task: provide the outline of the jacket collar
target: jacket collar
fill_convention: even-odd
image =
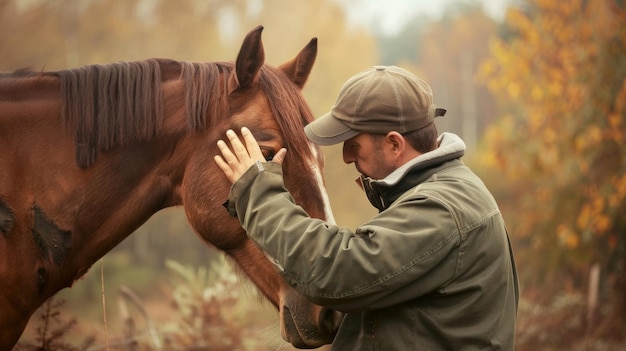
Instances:
[[[438,139],[439,148],[420,155],[400,167],[383,179],[375,180],[361,175],[357,180],[359,184],[366,193],[369,201],[381,212],[385,209],[403,193],[407,190],[423,182],[440,169],[440,166],[449,161],[458,159],[464,155],[466,148],[465,144],[460,137],[452,133],[442,133]]]

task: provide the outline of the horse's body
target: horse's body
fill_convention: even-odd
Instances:
[[[262,26],[248,33],[235,63],[192,63],[167,60],[152,60],[96,66],[46,73],[16,72],[0,76],[0,350],[8,350],[17,342],[31,315],[44,301],[82,276],[92,265],[160,209],[182,204],[191,225],[203,239],[232,257],[264,294],[280,309],[282,336],[297,347],[315,347],[331,341],[337,326],[337,314],[310,304],[287,286],[264,255],[247,237],[235,219],[230,217],[221,205],[228,195],[229,184],[212,159],[217,152],[216,141],[223,138],[227,129],[239,130],[243,125],[251,128],[265,153],[271,154],[284,146],[291,149],[284,164],[285,182],[297,201],[311,216],[329,219],[325,192],[319,177],[322,161],[317,149],[306,141],[303,128],[313,117],[300,92],[314,63],[317,47],[315,38],[292,60],[277,68],[265,65],[261,36]]]

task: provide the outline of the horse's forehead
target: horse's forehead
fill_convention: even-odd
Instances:
[[[244,127],[269,128],[277,130],[280,130],[278,123],[269,103],[267,95],[262,90],[258,89],[249,95],[247,98],[239,100],[239,105],[233,110],[235,111],[232,117],[234,126]]]

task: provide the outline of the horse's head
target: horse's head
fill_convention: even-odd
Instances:
[[[213,162],[211,157],[219,152],[214,144],[217,139],[223,139],[227,128],[238,132],[244,125],[252,131],[268,160],[283,146],[289,150],[283,165],[285,184],[297,202],[313,217],[329,220],[333,220],[322,178],[323,157],[319,147],[309,142],[304,133],[304,126],[314,119],[312,113],[300,92],[309,75],[317,54],[317,42],[314,38],[291,60],[276,68],[264,64],[264,53],[261,38],[262,27],[257,27],[246,36],[234,66],[226,66],[220,84],[227,94],[224,109],[226,117],[215,120],[213,126],[201,138],[212,144],[201,146],[202,152],[193,154],[183,182],[183,202],[191,224],[203,238],[235,259],[240,267],[279,310],[282,337],[297,347],[304,348],[317,347],[332,342],[342,315],[313,304],[295,292],[278,274],[273,266],[260,250],[249,240],[236,219],[228,217],[226,210],[212,210],[216,203],[222,203],[228,197],[229,183]]]
[[[304,126],[313,120],[312,112],[303,97],[301,91],[311,71],[317,52],[317,39],[312,39],[296,57],[276,68],[264,64],[264,52],[261,40],[261,26],[246,37],[239,53],[234,69],[230,74],[227,85],[229,90],[230,128],[238,132],[244,125],[253,132],[264,154],[269,161],[281,147],[286,147],[289,151],[283,167],[286,185],[298,203],[303,206],[312,217],[332,220],[332,214],[328,205],[321,175],[324,159],[319,146],[309,142],[303,131]]]

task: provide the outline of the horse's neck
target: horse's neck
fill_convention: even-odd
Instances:
[[[35,148],[43,142],[36,139],[44,139],[48,135],[54,135],[61,126],[59,115],[62,108],[59,80],[53,76],[44,74],[30,74],[26,76],[0,76],[0,147],[4,157],[0,156],[0,168],[9,169],[15,168],[16,164],[2,164],[18,153],[29,156],[29,148]],[[26,162],[29,161],[16,159],[10,162]],[[56,143],[54,147],[60,147]]]
[[[37,99],[60,99],[59,80],[53,76],[48,74],[44,74],[32,73],[33,74],[15,75],[17,76],[7,75],[0,76],[0,102],[15,101],[13,102]]]
[[[88,169],[82,169],[77,166],[75,156],[75,144],[63,129],[60,122],[60,101],[48,105],[20,103],[24,110],[41,116],[54,105],[57,110],[47,117],[37,117],[39,121],[15,127],[13,132],[3,128],[9,124],[0,121],[0,135],[5,132],[10,134],[0,138],[0,145],[4,151],[0,154],[0,197],[11,210],[20,224],[15,226],[20,232],[15,234],[24,240],[36,241],[37,245],[30,245],[33,257],[41,257],[41,252],[55,253],[50,258],[50,268],[48,286],[58,289],[70,284],[95,262],[130,234],[156,212],[162,208],[180,203],[180,198],[175,194],[182,176],[175,173],[183,166],[184,159],[169,161],[164,159],[172,150],[175,139],[167,142],[156,140],[149,143],[117,148],[100,154],[96,163]],[[64,240],[66,248],[54,246]],[[36,214],[39,221],[30,220]],[[168,177],[171,173],[178,179]]]
[[[85,169],[78,167],[76,160],[76,145],[70,133],[62,126],[60,85],[57,79],[48,75],[34,75],[26,77],[0,78],[0,147],[3,151],[0,156],[0,199],[14,212],[16,220],[21,222],[19,236],[25,240],[38,240],[37,245],[31,245],[33,257],[39,257],[42,251],[55,254],[43,259],[50,261],[49,281],[44,285],[58,289],[71,283],[96,261],[129,235],[158,210],[181,203],[178,193],[188,156],[194,149],[190,142],[181,142],[181,138],[187,138],[184,105],[175,91],[180,91],[180,86],[163,92],[168,107],[162,132],[154,140],[115,147],[105,152],[99,152],[95,164]],[[66,249],[55,248],[61,237],[65,242]],[[40,221],[26,221],[36,213]],[[33,239],[35,231],[41,237]]]

